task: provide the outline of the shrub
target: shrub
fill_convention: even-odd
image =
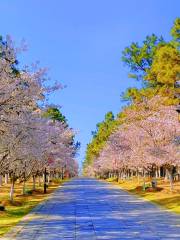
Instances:
[[[28,188],[25,192],[25,194],[30,195],[34,194],[33,193],[33,190],[28,190]]]
[[[5,207],[2,205],[0,205],[0,211],[5,211]]]

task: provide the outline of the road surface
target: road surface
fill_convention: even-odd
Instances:
[[[33,210],[31,214],[28,214],[22,222],[3,238],[7,240],[59,240],[93,240],[98,239],[115,240],[124,240],[128,239],[139,240],[180,240],[180,216],[168,212],[159,208],[155,205],[131,195],[115,186],[111,184],[93,179],[83,178],[78,178],[66,183],[55,192],[50,199]]]

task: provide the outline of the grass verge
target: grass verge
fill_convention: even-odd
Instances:
[[[129,193],[137,195],[158,205],[174,213],[179,214],[180,214],[180,182],[175,182],[174,185],[174,190],[171,192],[169,189],[169,185],[168,181],[165,181],[161,179],[158,179],[158,190],[152,191],[152,189],[148,189],[144,191],[143,192],[142,186],[143,184],[142,179],[139,183],[137,179],[133,178],[134,179],[121,181],[117,183],[114,179],[107,179],[108,182],[112,182],[119,186],[121,188],[129,192]],[[150,178],[145,181],[150,184]]]
[[[10,230],[10,228],[11,228],[15,225],[38,204],[48,198],[52,192],[53,192],[65,181],[55,181],[57,182],[52,182],[49,186],[47,190],[47,194],[43,194],[43,186],[39,187],[34,191],[31,191],[32,187],[32,182],[28,182],[25,187],[29,190],[30,194],[24,195],[22,195],[22,184],[16,184],[15,189],[14,199],[14,203],[13,204],[8,200],[9,198],[9,193],[10,185],[8,184],[1,187],[0,188],[0,204],[4,205],[6,210],[4,211],[0,211],[0,237]]]

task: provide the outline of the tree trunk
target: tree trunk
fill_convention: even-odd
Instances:
[[[140,183],[140,175],[138,171],[137,175],[138,181],[138,186]]]
[[[146,174],[144,168],[143,170],[143,191],[147,190],[146,189]]]
[[[38,185],[40,188],[41,184],[41,176],[39,176],[38,179]]]
[[[0,186],[2,186],[2,175],[0,175]]]
[[[169,177],[170,189],[171,192],[173,189],[173,167],[172,167],[167,169]]]
[[[161,178],[161,170],[159,166],[158,171],[159,178]]]
[[[47,171],[45,167],[44,174],[44,194],[46,194],[47,190],[47,184],[46,186],[47,182]]]
[[[158,178],[159,176],[159,174],[158,167],[155,171],[155,178]]]
[[[178,174],[178,181],[180,181],[180,168],[179,166],[177,170]]]
[[[121,171],[119,171],[118,176],[118,183],[121,179]]]
[[[33,176],[33,190],[36,190],[36,178],[37,177]]]
[[[5,174],[5,184],[8,184],[8,174]]]
[[[165,180],[168,180],[169,175],[168,177],[169,173],[168,169],[165,169]]]
[[[26,193],[26,181],[24,179],[23,184],[23,195],[27,194]]]
[[[166,172],[166,170],[164,166],[162,168],[162,177],[165,178]]]
[[[13,178],[11,181],[10,195],[10,201],[13,202],[14,198],[14,188],[15,182]]]
[[[64,178],[64,174],[63,167],[61,171],[61,177],[63,181]]]

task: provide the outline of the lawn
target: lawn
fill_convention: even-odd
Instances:
[[[142,179],[139,183],[136,178],[132,178],[134,179],[120,181],[118,184],[116,181],[116,184],[121,188],[133,194],[135,194],[158,205],[171,211],[175,213],[180,214],[180,182],[174,182],[174,190],[171,192],[169,189],[169,182],[161,179],[158,179],[158,186],[159,190],[157,191],[152,191],[152,189],[147,190],[143,191],[142,186],[143,184]],[[109,182],[111,182],[115,183],[115,181],[112,180],[114,179],[108,179]],[[149,180],[148,178],[146,182],[150,184],[150,179]]]
[[[31,191],[33,192],[29,195],[22,196],[22,184],[16,184],[15,188],[15,192],[14,196],[15,196],[13,205],[8,199],[9,195],[9,193],[10,185],[8,184],[1,187],[0,188],[0,204],[6,205],[5,206],[6,211],[0,211],[0,236],[1,236],[5,233],[22,219],[22,217],[26,215],[33,208],[39,203],[48,198],[53,191],[59,187],[62,182],[63,181],[57,181],[56,183],[54,182],[50,184],[47,190],[47,194],[43,194],[43,187],[37,187],[36,191]],[[27,188],[28,190],[32,189],[32,183],[30,180],[27,184]]]

